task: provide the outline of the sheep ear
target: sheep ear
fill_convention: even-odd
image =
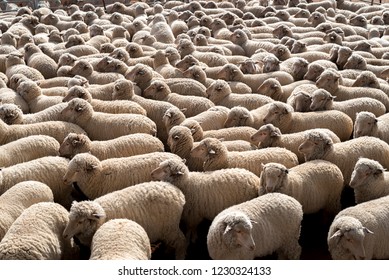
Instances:
[[[75,110],[76,112],[80,112],[84,110],[84,106],[80,105],[76,106]]]
[[[363,227],[363,231],[366,233],[370,234],[374,234],[374,232],[373,232],[367,228],[365,227]]]
[[[88,163],[86,165],[86,171],[92,171],[97,168],[97,165],[92,164]]]
[[[280,131],[274,130],[270,133],[271,138],[272,137],[281,136],[281,135]]]
[[[181,161],[185,164],[186,163],[186,159],[184,157]]]
[[[232,230],[232,227],[230,225],[226,225],[226,227],[223,234],[226,234]]]
[[[72,146],[76,146],[81,142],[78,140],[73,140],[72,142]]]
[[[376,171],[375,169],[374,175],[378,175],[383,173],[384,171],[384,169],[377,169]]]
[[[91,221],[92,220],[99,220],[104,217],[102,214],[94,213],[90,216]]]
[[[164,88],[164,86],[163,85],[159,85],[157,88],[157,90],[163,90]]]
[[[337,96],[330,96],[330,97],[333,101]]]
[[[211,149],[208,151],[208,154],[216,154],[215,150]]]
[[[284,169],[284,171],[287,175],[289,173],[289,169]]]
[[[339,229],[338,231],[337,231],[331,236],[329,240],[333,240],[337,242],[335,243],[338,243],[340,239],[341,236],[342,238],[343,234]]]
[[[180,109],[181,112],[184,113],[187,111],[187,108],[184,108]]]

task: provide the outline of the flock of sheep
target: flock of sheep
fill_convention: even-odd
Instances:
[[[4,12],[0,17],[0,213],[0,259],[139,259],[174,258],[251,259],[258,258],[303,259],[324,244],[325,249],[315,258],[350,259],[389,259],[389,128],[389,32],[389,6],[339,0],[315,2],[296,0],[168,1],[161,3],[106,1],[104,7],[98,7],[100,0],[78,5],[69,0],[64,0],[60,9],[57,1],[39,1],[39,9],[21,7],[15,12]]]

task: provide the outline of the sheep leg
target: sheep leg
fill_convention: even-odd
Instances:
[[[166,237],[165,241],[168,246],[170,246],[175,249],[175,252],[176,260],[181,260],[185,259],[187,247],[187,244],[185,236],[179,228],[178,227],[175,231],[176,234],[170,234]]]

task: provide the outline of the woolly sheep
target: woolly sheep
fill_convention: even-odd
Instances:
[[[91,104],[94,111],[98,112],[116,114],[136,114],[147,115],[146,110],[142,106],[137,103],[133,101],[127,100],[102,100],[95,98],[93,98],[91,93],[88,88],[82,86],[76,85],[69,88],[67,94],[63,99],[63,102],[67,102],[75,98],[79,98],[83,99],[87,101]],[[115,83],[111,86],[114,87]]]
[[[385,196],[389,194],[389,173],[385,171],[384,167],[377,161],[366,158],[359,158],[354,167],[349,185],[354,191],[355,201],[357,204]]]
[[[228,81],[236,81],[245,83],[251,88],[252,92],[256,92],[258,88],[266,79],[270,78],[274,78],[278,79],[281,85],[286,84],[292,83],[294,81],[293,77],[289,74],[283,71],[278,71],[269,73],[259,74],[243,74],[240,69],[236,65],[230,64],[225,64],[218,73],[217,76],[218,79],[222,79]]]
[[[14,185],[0,196],[0,207],[2,214],[0,221],[0,242],[8,230],[16,219],[18,217],[22,214],[22,212],[33,204],[46,201],[47,202],[53,202],[53,194],[51,190],[47,185],[40,182],[34,181],[25,181]]]
[[[373,136],[378,138],[388,143],[389,143],[389,137],[387,136],[388,126],[389,114],[385,114],[378,117],[374,114],[370,112],[359,112],[356,117],[354,124],[354,133],[353,137],[355,138],[363,136]]]
[[[377,116],[385,115],[385,106],[379,101],[375,99],[367,97],[355,98],[350,100],[340,101],[338,102],[333,100],[337,97],[332,95],[327,91],[323,89],[318,89],[311,94],[311,99],[312,101],[310,107],[311,111],[333,110],[337,110],[342,112],[346,114],[351,118],[354,124],[357,113],[364,111],[368,111],[373,113]]]
[[[264,124],[263,118],[266,114],[267,109],[270,103],[250,111],[244,107],[238,106],[233,107],[229,112],[224,124],[225,129],[226,128],[240,126],[247,126],[252,127],[257,129]]]
[[[16,51],[7,55],[6,60],[6,71],[5,73],[9,79],[11,78],[13,74],[19,73],[23,74],[30,79],[35,81],[44,79],[44,76],[37,70],[31,67],[26,65],[24,59],[23,60],[24,55]]]
[[[252,172],[258,176],[260,176],[262,169],[261,163],[276,162],[283,164],[289,168],[297,165],[298,161],[297,156],[292,152],[284,148],[280,148],[278,147],[256,150],[240,152],[229,152],[220,140],[213,138],[204,138],[197,146],[192,149],[191,154],[192,156],[202,158],[204,171],[208,171],[217,170],[225,168],[244,168]]]
[[[61,144],[59,148],[59,152],[60,156],[71,158],[80,153],[84,153],[88,152],[95,156],[100,160],[104,160],[110,158],[126,157],[155,152],[163,152],[164,148],[163,143],[157,138],[148,134],[138,133],[118,137],[111,140],[103,141],[91,141],[87,135],[81,134],[69,133],[68,135]]]
[[[50,57],[42,52],[39,47],[33,44],[33,43],[29,43],[24,46],[24,50],[25,52],[24,54],[27,65],[41,72],[45,79],[46,78],[52,78],[56,76],[56,74],[58,67],[57,63]]]
[[[350,117],[343,113],[335,110],[315,112],[307,112],[303,113],[299,112],[294,112],[293,108],[289,105],[278,101],[269,104],[266,116],[262,119],[265,124],[271,123],[280,129],[282,133],[290,133],[302,131],[315,128],[326,128],[331,130],[343,141],[350,139],[351,135],[352,135],[353,123]]]
[[[361,157],[367,157],[379,161],[386,169],[389,165],[389,145],[383,141],[374,137],[365,136],[339,143],[333,143],[330,137],[325,133],[318,131],[312,131],[307,133],[304,140],[299,147],[299,151],[304,154],[305,160],[308,161],[318,159],[327,160],[337,165],[342,172],[344,179],[345,185],[349,183],[352,172],[356,162]]]
[[[327,161],[321,160],[316,160],[303,163],[291,168],[286,168],[284,165],[276,163],[269,163],[264,165],[260,178],[261,181],[258,194],[262,195],[267,193],[278,192],[291,196],[301,203],[304,214],[310,214],[315,213],[323,209],[330,215],[335,216],[341,209],[340,199],[343,188],[343,177],[342,173],[336,165]]]
[[[339,143],[341,142],[339,138],[335,133],[328,129],[322,128],[317,128],[294,133],[282,134],[280,130],[272,124],[267,124],[262,126],[256,131],[251,136],[251,141],[258,143],[259,141],[258,148],[277,147],[282,147],[287,149],[291,151],[296,154],[300,163],[304,163],[304,155],[300,153],[298,149],[299,145],[303,142],[306,133],[313,130],[318,131],[322,131],[328,134],[331,138],[334,143]]]
[[[155,135],[157,131],[155,123],[147,117],[139,114],[114,114],[95,112],[90,104],[85,100],[79,98],[75,98],[68,102],[68,106],[61,112],[62,116],[68,121],[77,124],[86,131],[91,140],[108,140],[117,137],[135,133],[145,133]]]
[[[168,182],[178,187],[185,195],[186,201],[182,215],[182,219],[187,231],[186,235],[188,242],[195,242],[197,238],[197,228],[203,219],[211,220],[221,211],[230,206],[249,200],[258,196],[258,192],[259,178],[249,171],[237,168],[230,168],[207,172],[190,172],[183,160],[176,160],[172,159],[161,162],[157,168],[152,171],[151,175],[154,180],[160,180]]]
[[[352,207],[349,207],[341,211],[334,219],[329,230],[327,239],[328,247],[332,259],[339,260],[354,260],[363,259],[367,260],[376,259],[388,259],[388,247],[385,241],[388,237],[387,208],[389,196],[380,198],[362,203]]]
[[[71,123],[60,121],[51,121],[33,124],[7,125],[0,119],[0,144],[3,145],[5,144],[21,138],[33,135],[46,135],[50,136],[54,138],[61,144],[67,134],[72,132],[77,133],[82,133],[86,134],[86,132],[77,125]]]
[[[69,160],[58,156],[46,156],[40,158],[17,164],[1,169],[0,174],[0,194],[2,194],[16,184],[23,181],[34,180],[44,183],[50,187],[53,193],[55,202],[59,203],[65,207],[70,207],[72,197],[71,196],[72,189],[70,185],[63,182],[63,177],[67,169]]]
[[[286,103],[292,107],[295,112],[305,112],[312,111],[311,109],[310,111],[311,99],[311,93],[309,92],[310,93],[303,91],[298,91],[296,90],[289,96],[286,102]]]
[[[207,245],[209,254],[212,259],[251,259],[277,253],[279,259],[300,259],[301,247],[298,242],[300,236],[301,224],[303,213],[301,204],[295,199],[289,196],[278,193],[272,193],[229,207],[218,214],[214,219],[209,229],[207,237]]]
[[[233,94],[229,85],[226,81],[222,80],[216,80],[207,88],[206,93],[207,97],[216,105],[224,106],[228,108],[231,108],[235,106],[241,106],[247,108],[248,110],[252,110],[262,106],[275,100],[272,99],[272,98],[265,96],[253,94]]]
[[[212,101],[204,97],[196,96],[185,96],[172,92],[167,84],[162,80],[155,80],[150,83],[150,85],[143,91],[142,95],[146,98],[157,100],[165,101],[171,103],[177,107],[186,109],[184,113],[186,117],[191,117],[196,115],[207,110],[215,105]]]
[[[185,236],[179,228],[179,224],[185,201],[185,197],[179,189],[169,183],[152,181],[135,185],[117,191],[111,192],[92,201],[74,202],[70,210],[69,217],[69,221],[63,233],[64,238],[77,237],[82,245],[90,246],[93,236],[98,228],[107,221],[119,218],[125,218],[130,219],[142,226],[146,232],[151,242],[162,241],[175,249],[176,259],[184,259],[186,252]]]
[[[0,167],[6,167],[14,165],[20,163],[47,156],[56,156],[60,154],[58,152],[59,148],[59,144],[57,140],[52,137],[44,135],[34,135],[21,138],[0,146]]]
[[[40,87],[33,81],[22,81],[17,88],[17,93],[25,100],[29,107],[29,112],[34,113],[39,112],[52,106],[58,104],[62,102],[62,96],[49,96],[43,95]]]
[[[337,100],[342,101],[358,97],[367,97],[374,98],[382,102],[385,106],[387,111],[389,107],[389,98],[382,90],[373,88],[357,87],[347,87],[340,85],[341,77],[339,73],[331,69],[327,69],[321,74],[316,82],[316,87],[324,89],[331,93],[332,95],[337,96]]]
[[[95,233],[92,240],[90,260],[147,260],[151,258],[151,250],[150,241],[146,232],[139,224],[131,220],[125,219],[112,219],[102,225]]]
[[[154,153],[143,154],[129,157],[113,158],[100,161],[98,158],[88,153],[81,153],[74,156],[67,166],[67,170],[63,180],[67,183],[77,183],[79,189],[88,199],[94,199],[110,192],[122,189],[129,186],[149,181],[152,179],[150,173],[161,161],[172,158],[180,159],[180,157],[174,154],[165,152],[152,152]]]
[[[70,241],[63,238],[62,233],[68,221],[68,211],[62,206],[56,203],[50,202],[39,202],[29,207],[15,220],[0,243],[0,259],[5,260],[55,260],[66,259],[70,257],[74,251]]]

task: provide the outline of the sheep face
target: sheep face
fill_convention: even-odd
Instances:
[[[283,61],[289,58],[290,58],[290,51],[286,46],[282,45],[275,45],[270,51],[270,53],[274,54],[280,61]]]
[[[263,72],[261,70],[262,63],[263,62],[255,61],[252,59],[247,59],[239,63],[239,67],[243,74],[255,74]]]
[[[113,99],[118,100],[131,100],[134,95],[134,87],[132,82],[125,79],[120,79],[114,82]]]
[[[350,56],[347,61],[344,65],[344,69],[353,69],[366,70],[367,65],[366,61],[362,56],[355,54],[354,54]]]
[[[185,160],[182,161],[178,160],[166,160],[162,162],[161,162],[158,167],[151,172],[151,177],[153,180],[157,180],[169,182],[173,182],[179,178],[181,178],[185,175],[187,175],[189,171],[185,164]]]
[[[236,65],[230,64],[226,64],[217,72],[216,76],[218,79],[222,79],[228,81],[235,81],[238,76],[242,76],[243,74]],[[239,75],[240,74],[242,75]]]
[[[261,194],[273,192],[280,192],[281,189],[284,184],[284,181],[287,180],[288,172],[288,170],[284,165],[275,163],[268,163],[270,164],[263,165],[262,174],[261,172],[260,181],[260,190]]]
[[[276,137],[280,137],[282,135],[280,130],[278,128],[271,124],[267,124],[260,127],[257,132],[250,137],[251,141],[257,143],[259,142],[260,147],[270,147],[273,141]]]
[[[369,112],[358,112],[354,124],[354,133],[353,137],[355,138],[365,136],[371,136],[374,130],[377,126],[378,119],[377,119],[373,113]]]
[[[215,80],[206,90],[206,95],[212,102],[217,103],[226,96],[231,93],[231,89],[227,82],[223,80]]]
[[[68,66],[75,65],[73,64],[77,61],[77,57],[71,54],[67,53],[60,55],[58,62],[58,67],[59,67],[66,65],[70,65]]]
[[[207,160],[218,157],[220,155],[225,154],[227,153],[227,149],[221,142],[221,141],[215,138],[206,138],[201,141],[200,141],[198,145],[191,150],[190,155],[197,158],[201,158]]]
[[[85,100],[78,98],[74,98],[68,102],[68,105],[61,112],[61,116],[65,118],[67,121],[75,123],[81,120],[87,122],[92,117],[93,113],[93,109],[91,105]]]
[[[75,155],[79,153],[82,153],[89,152],[89,150],[86,144],[87,142],[86,136],[81,134],[69,133],[69,134],[60,145],[59,154],[64,157],[71,158]]]
[[[281,104],[281,102],[273,102],[275,103],[271,104],[266,115],[263,120],[263,122],[267,124],[270,123],[278,127],[281,123],[283,118],[287,115],[291,114],[293,112],[293,108],[290,106],[285,104]]]
[[[242,107],[235,107],[230,110],[230,111],[224,124],[224,127],[228,128],[229,127],[245,126],[248,125],[253,122],[253,117],[247,109]]]
[[[86,180],[89,178],[93,177],[96,173],[100,171],[102,167],[100,161],[94,156],[90,154],[86,153],[81,153],[83,154],[78,154],[70,161],[67,169],[63,179],[66,184],[70,184],[78,181],[81,179]]]
[[[333,89],[337,89],[339,85],[340,78],[341,78],[339,74],[332,70],[328,69],[327,69],[320,75],[316,82],[316,86],[319,88],[321,88],[325,89],[330,92],[336,91]]]
[[[172,107],[174,108],[169,108],[165,113],[162,118],[162,121],[167,129],[168,131],[172,127],[179,124],[185,120],[185,116],[182,110]]]
[[[131,70],[126,74],[125,78],[139,85],[148,83],[151,79],[152,81],[152,72],[151,68],[141,64],[138,64],[134,66],[132,70]]]
[[[352,87],[363,87],[376,88],[380,89],[380,84],[377,78],[372,72],[368,71],[363,71],[355,80],[354,85],[353,83]]]
[[[80,202],[73,202],[72,207],[71,205],[69,216],[69,220],[64,230],[63,235],[64,238],[68,239],[75,236],[79,239],[82,244],[89,246],[92,240],[93,235],[101,224],[105,223],[106,215],[104,210],[97,202],[89,201],[84,201]]]
[[[203,83],[205,82],[207,77],[205,71],[199,66],[195,65],[190,67],[182,73],[185,78],[190,78],[200,82]]]
[[[269,57],[265,57],[262,61],[264,65],[263,66],[263,73],[267,73],[277,71],[281,70],[280,69],[280,62],[278,59],[278,58],[271,56],[267,56]]]
[[[385,171],[382,165],[378,162],[377,161],[365,158],[360,158],[357,162],[352,173],[351,178],[349,185],[353,188],[362,187],[369,178],[373,178],[377,179],[381,177],[383,177],[384,171]]]
[[[313,64],[308,66],[308,69],[305,75],[304,74],[304,79],[313,81],[315,82],[320,75],[325,69],[323,66],[317,64]]]
[[[20,124],[23,123],[23,113],[21,109],[17,106],[13,104],[2,104],[0,107],[0,119],[5,123],[8,125],[16,124]]]
[[[93,68],[91,64],[89,62],[80,60],[81,61],[76,62],[75,64],[69,72],[70,75],[80,75],[86,77],[90,76],[93,72]]]
[[[26,102],[30,102],[35,99],[39,97],[41,95],[41,91],[39,87],[35,82],[31,81],[25,81],[21,83],[20,84],[17,88],[17,92]]]
[[[89,82],[86,78],[79,75],[75,75],[75,76],[69,79],[67,83],[68,90],[74,86],[78,86],[87,87],[85,88],[89,87]]]
[[[310,111],[311,101],[311,96],[308,94],[302,91],[301,91],[294,94],[294,103],[292,106],[294,107],[294,111],[297,112],[306,112]]]
[[[175,67],[183,71],[187,70],[190,67],[195,65],[199,65],[199,61],[194,57],[191,55],[186,55],[185,57],[176,63]]]
[[[307,51],[307,44],[302,42],[296,41],[293,44],[291,49],[290,49],[292,54],[301,53],[305,51]]]
[[[89,102],[92,100],[92,97],[88,91],[84,87],[76,85],[70,88],[67,95],[63,98],[63,102],[68,102],[73,99],[76,98],[84,99],[85,100]]]
[[[299,152],[303,154],[306,161],[317,159],[322,159],[327,152],[333,147],[333,143],[331,139],[327,134],[320,132],[310,132],[305,135],[305,140],[300,145],[298,149]]]
[[[255,251],[255,243],[252,234],[252,227],[253,229],[252,223],[245,214],[236,212],[238,213],[232,213],[226,216],[223,220],[224,228],[221,229],[223,230],[222,235],[223,243],[232,250],[244,250]]]
[[[336,220],[331,227],[335,227],[336,229],[332,235],[328,237],[328,245],[330,250],[336,247],[336,250],[342,250],[344,255],[345,253],[348,258],[346,259],[352,259],[356,260],[361,259],[365,259],[366,255],[364,244],[365,237],[369,234],[373,234],[374,233],[362,225],[360,221],[355,218],[345,216],[347,217],[342,217]],[[336,259],[336,257],[331,253],[333,258]]]
[[[258,87],[257,92],[257,93],[265,95],[273,98],[274,99],[281,94],[282,94],[282,87],[278,80],[271,78],[266,80]]]
[[[309,108],[313,111],[317,111],[324,110],[326,109],[328,105],[332,104],[332,102],[335,97],[331,95],[328,91],[321,89],[314,91],[311,96],[311,103]]]
[[[12,75],[9,81],[9,87],[12,89],[16,90],[20,84],[21,83],[24,81],[29,81],[29,80],[25,75],[16,73]]]

